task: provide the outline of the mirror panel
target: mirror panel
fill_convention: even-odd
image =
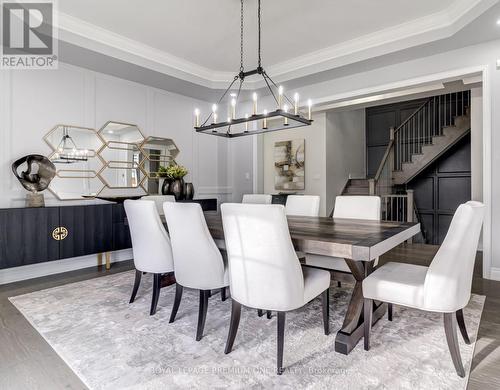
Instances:
[[[99,134],[106,143],[108,147],[119,148],[123,148],[127,149],[127,144],[133,144],[140,145],[145,139],[142,133],[137,125],[118,122],[109,121],[99,130]]]
[[[175,164],[175,159],[178,155],[180,151],[172,139],[157,137],[148,137],[141,146],[140,148],[144,157],[145,157],[142,163],[144,170],[149,178],[159,178],[158,173],[159,166],[166,166],[173,162]]]
[[[49,190],[60,200],[73,200],[96,196],[103,189],[104,184],[98,176],[98,174],[103,168],[105,164],[96,152],[103,147],[104,143],[97,133],[94,129],[62,124],[56,126],[48,132],[44,139],[54,152],[47,157],[56,165],[56,176],[49,186]]]
[[[147,176],[141,166],[144,157],[139,147],[145,139],[137,125],[110,121],[105,124],[98,132],[105,142],[105,146],[98,153],[106,163],[105,167],[99,174],[106,185],[109,189],[122,189],[139,188]]]

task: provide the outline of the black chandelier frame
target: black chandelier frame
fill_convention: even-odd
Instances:
[[[240,0],[241,7],[240,50],[240,68],[239,72],[233,79],[218,101],[217,106],[221,103],[231,90],[236,82],[239,81],[239,87],[235,98],[237,102],[245,79],[250,76],[261,75],[265,83],[278,108],[274,111],[260,114],[255,113],[247,117],[239,118],[229,118],[225,121],[215,123],[210,121],[214,119],[213,111],[200,126],[194,126],[195,132],[218,136],[226,138],[231,138],[264,133],[286,129],[308,126],[312,124],[313,120],[302,115],[299,110],[294,108],[298,102],[293,102],[286,94],[282,93],[278,99],[273,87],[278,91],[280,89],[263,68],[261,62],[261,0],[258,0],[258,67],[249,71],[244,71],[243,58],[244,7],[244,0]],[[248,124],[244,131],[240,132],[231,132],[232,126],[246,123],[247,124],[253,123],[257,124],[256,128],[248,130]],[[281,104],[284,99],[289,103],[293,113],[290,113],[281,108]],[[269,121],[270,126],[258,126],[258,124],[265,121]],[[271,118],[283,118],[282,122],[278,124]],[[218,131],[220,129],[228,127],[225,131]]]

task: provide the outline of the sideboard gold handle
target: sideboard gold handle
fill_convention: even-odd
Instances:
[[[53,239],[59,241],[64,240],[68,235],[68,230],[66,227],[60,226],[61,227],[57,227],[53,230],[52,235]]]

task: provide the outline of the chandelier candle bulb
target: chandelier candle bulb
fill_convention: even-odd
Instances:
[[[200,127],[200,111],[197,107],[194,112],[195,116],[195,127]]]
[[[213,124],[216,124],[217,122],[217,105],[215,104],[213,104],[212,107],[213,120]]]
[[[232,98],[231,103],[231,115],[232,119],[235,119],[236,117],[236,99],[234,98]]]
[[[299,93],[295,91],[292,101],[285,90],[285,86],[275,83],[265,70],[261,63],[261,0],[256,0],[257,10],[258,56],[257,67],[247,71],[244,66],[244,4],[245,0],[239,0],[240,6],[240,67],[229,85],[222,93],[218,103],[212,106],[212,113],[204,122],[202,117],[201,124],[197,113],[195,129],[196,133],[214,134],[221,137],[230,138],[265,133],[278,130],[310,126],[312,122],[312,103],[309,99],[309,120],[306,112],[306,99],[299,100]],[[258,88],[251,91],[247,90],[248,83],[244,84],[247,78],[258,74],[265,85],[265,94],[273,100],[271,106],[262,103],[259,110],[258,103]],[[238,113],[236,108],[240,94],[245,89],[251,97],[252,106],[244,109],[240,107]],[[272,125],[268,127],[269,119]]]
[[[310,99],[308,99],[308,119],[311,120],[312,118],[312,100]]]
[[[285,104],[283,108],[284,112],[287,113],[288,113],[289,108],[287,104]],[[290,125],[288,123],[288,117],[284,117],[284,125],[286,126]]]

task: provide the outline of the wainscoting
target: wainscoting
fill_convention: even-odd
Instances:
[[[45,133],[57,124],[79,125],[99,129],[108,119],[137,124],[145,135],[168,137],[174,139],[181,152],[177,159],[178,163],[186,166],[190,172],[186,180],[195,183],[195,197],[218,198],[218,203],[233,200],[233,176],[231,146],[225,139],[196,134],[192,128],[192,111],[196,107],[209,109],[209,104],[205,102],[71,65],[60,63],[58,70],[52,71],[37,70],[15,71],[1,70],[0,75],[0,125],[1,132],[0,153],[0,208],[24,202],[25,191],[11,173],[10,165],[16,158],[31,153],[50,154],[50,149],[42,139]],[[10,281],[23,279],[24,267],[13,274],[0,276],[0,280]],[[44,267],[38,274],[32,267],[25,275],[38,276],[47,274],[48,269]],[[57,203],[51,193],[45,190],[46,204]]]

